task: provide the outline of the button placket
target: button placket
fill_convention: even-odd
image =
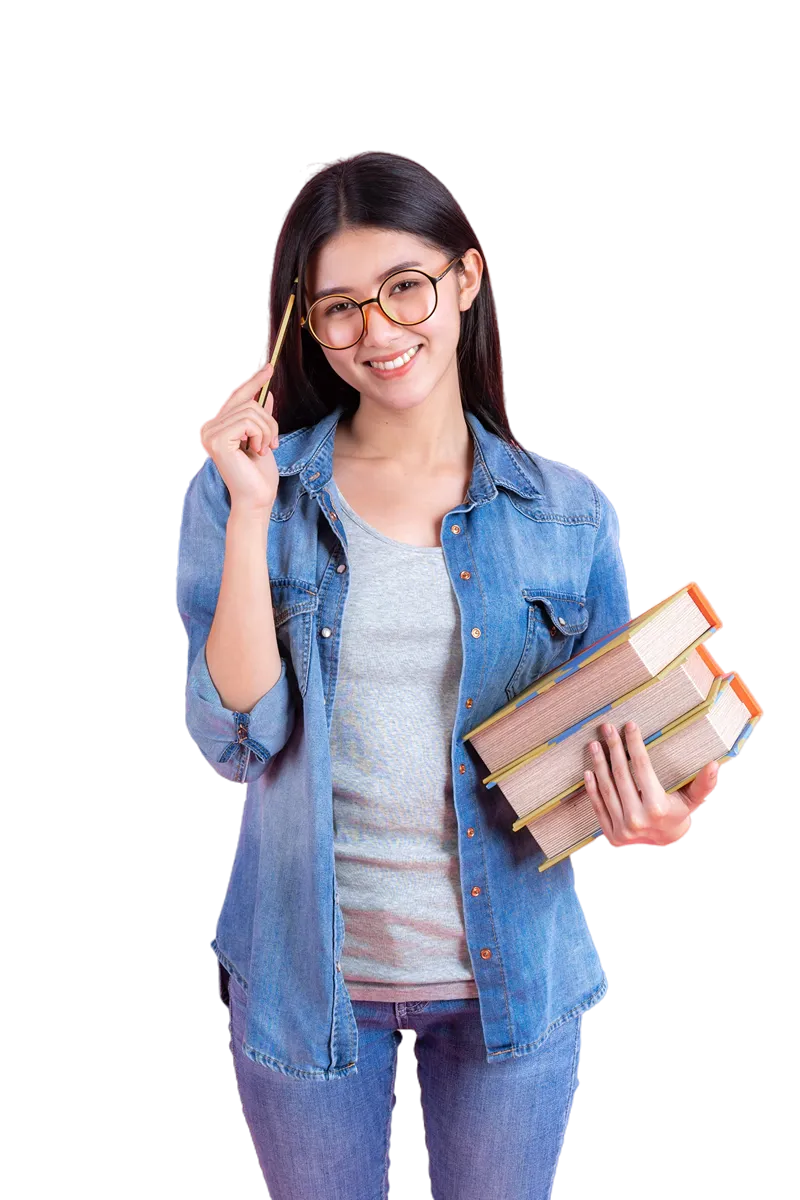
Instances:
[[[492,951],[486,947],[482,947],[481,954],[481,959],[492,959]],[[461,526],[454,524],[450,528],[450,532],[454,534],[461,534]],[[481,636],[481,629],[475,624],[475,628],[471,631],[471,635],[476,638]],[[473,697],[469,696],[464,703],[464,708],[469,708],[473,707]],[[471,895],[480,896],[482,890],[476,885],[471,891]],[[463,775],[467,769],[463,763],[459,763],[458,770],[459,775]],[[462,580],[469,580],[471,573],[470,571],[461,571]],[[474,838],[475,834],[475,830],[471,825],[467,832],[468,838]]]
[[[330,626],[325,625],[319,630],[320,636],[327,639],[332,636],[333,631]],[[336,569],[337,573],[342,574],[347,568],[347,564],[343,562],[337,565]]]

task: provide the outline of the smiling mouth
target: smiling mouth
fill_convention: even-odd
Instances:
[[[420,344],[410,348],[392,360],[381,362],[374,360],[366,360],[366,365],[379,372],[388,374],[405,366],[414,359],[423,345]]]

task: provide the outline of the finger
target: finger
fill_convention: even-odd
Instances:
[[[658,809],[657,816],[663,812],[663,788],[653,766],[640,729],[635,722],[628,722],[624,728],[625,742],[630,758],[630,770],[635,786],[640,794],[639,799],[644,806]]]
[[[269,370],[265,369],[265,375],[263,379],[258,378],[256,390],[253,395],[254,402],[257,403],[261,411],[266,413],[272,416],[274,401],[274,393],[271,386],[265,395],[263,405],[261,402],[261,393],[266,385],[271,383],[273,372],[271,366]]]
[[[277,421],[251,400],[244,407],[234,409],[231,413],[219,414],[215,434],[224,437],[230,437],[239,427],[243,428],[242,422],[256,421],[261,434],[261,445],[270,446],[273,442],[277,443],[278,433]],[[244,433],[240,433],[240,442],[248,436]],[[259,449],[255,445],[253,449]]]
[[[238,406],[242,402],[258,396],[265,383],[272,377],[274,370],[272,363],[268,363],[253,375],[249,380],[233,391],[220,410],[218,417]],[[273,395],[270,389],[262,411],[268,412],[271,416]]]
[[[273,434],[272,429],[264,415],[254,406],[248,405],[241,411],[233,413],[227,417],[211,423],[211,427],[206,431],[204,442],[209,453],[213,451],[217,453],[241,444],[245,439],[250,439],[250,449],[257,454],[262,446],[268,447]]]
[[[265,433],[261,445],[258,449],[258,453],[263,456],[270,450],[276,449],[278,444],[278,434],[277,425],[272,418],[265,416],[264,411],[257,405],[255,411],[262,416],[265,422]]]
[[[680,789],[680,794],[685,800],[690,810],[693,811],[701,805],[714,788],[717,782],[719,763],[715,760],[706,765],[691,782]]]
[[[617,845],[614,835],[612,823],[607,810],[602,796],[599,791],[594,773],[588,769],[584,774],[584,783],[585,791],[590,801],[601,831],[612,844]]]
[[[274,395],[271,391],[265,395],[263,406],[261,402],[261,393],[268,384],[271,379],[273,372],[272,364],[268,364],[254,377],[255,391],[244,401],[251,406],[255,406],[258,412],[266,415],[272,419],[272,414]],[[267,440],[263,442],[258,452],[262,457],[270,448],[277,449],[277,424],[274,434]],[[249,450],[249,443],[245,443],[243,449]],[[251,390],[249,385],[247,391]]]
[[[279,429],[277,421],[266,408],[262,408],[258,401],[257,397],[253,397],[248,403],[255,408],[256,413],[262,416],[267,423],[268,431],[268,441],[262,446],[262,454],[269,448],[276,449],[279,444]]]
[[[632,774],[624,743],[619,732],[612,723],[606,723],[601,727],[608,745],[614,782],[619,797],[626,829],[630,831],[642,823],[643,814],[642,798]]]
[[[623,809],[612,776],[602,743],[598,742],[591,742],[589,748],[591,763],[600,793],[610,817],[615,837],[620,838],[623,831],[625,822]]]
[[[628,722],[624,728],[625,743],[631,762],[631,768],[634,780],[639,790],[644,793],[646,787],[661,786],[654,769],[640,729],[635,722]]]

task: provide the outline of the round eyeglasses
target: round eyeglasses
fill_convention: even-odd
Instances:
[[[368,304],[377,303],[385,315],[395,323],[408,326],[418,324],[428,319],[436,309],[438,301],[437,284],[463,255],[458,255],[435,277],[417,269],[406,269],[392,273],[383,282],[376,297],[360,302],[347,295],[335,294],[322,297],[312,304],[305,317],[300,319],[300,327],[306,327],[320,344],[331,349],[346,349],[360,341],[366,331],[364,309]]]

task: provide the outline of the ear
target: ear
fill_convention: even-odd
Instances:
[[[457,274],[459,290],[459,307],[462,312],[470,308],[480,290],[484,264],[480,254],[475,248],[471,248],[461,257],[462,268]]]

